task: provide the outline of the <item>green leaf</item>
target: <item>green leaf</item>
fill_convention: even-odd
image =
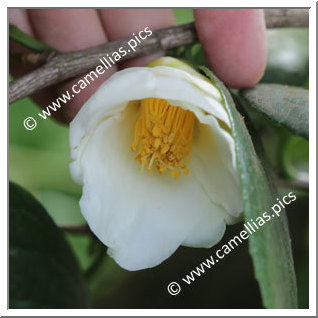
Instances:
[[[175,58],[184,60],[187,63],[191,65],[195,68],[196,64],[197,65],[207,66],[208,64],[205,57],[202,47],[203,46],[199,43],[194,43],[194,44],[183,46],[168,50],[167,55]]]
[[[287,220],[285,210],[280,213],[280,217],[272,218],[249,238],[249,248],[253,261],[256,279],[258,280],[263,300],[264,306],[268,308],[297,308],[297,292],[295,275]],[[256,220],[264,211],[268,212],[276,201],[277,194],[276,190],[269,181],[256,153],[250,136],[245,125],[243,117],[237,111],[231,96],[226,88],[221,81],[216,78],[207,68],[201,66],[201,69],[210,79],[220,92],[223,100],[223,104],[228,114],[230,119],[233,136],[235,140],[238,170],[242,186],[242,194],[246,223],[251,219]]]
[[[278,83],[297,86],[301,86],[308,80],[309,70],[309,32],[308,28],[279,28],[267,30],[267,63],[265,73],[261,80],[262,83]]]
[[[50,51],[55,51],[53,48],[31,37],[23,32],[17,27],[13,25],[9,25],[9,39],[22,45],[32,50],[37,52]]]
[[[86,224],[85,220],[81,213],[79,205],[80,196],[72,195],[64,192],[51,189],[39,189],[30,191],[35,197],[45,208],[57,226],[77,226]]]
[[[281,154],[282,168],[284,168],[285,175],[290,178],[306,181],[308,182],[309,176],[309,141],[298,136],[291,136],[282,148]]]
[[[87,306],[86,291],[82,275],[77,262],[66,241],[62,233],[56,226],[41,205],[27,192],[16,184],[10,183],[9,192],[9,299],[9,308],[84,308]]]
[[[271,119],[278,123],[283,125],[289,129],[294,133],[302,136],[308,138],[309,134],[309,97],[308,90],[300,88],[277,84],[259,84],[251,88],[241,91],[241,95],[255,108],[265,114]]]
[[[173,11],[176,21],[178,25],[189,23],[194,21],[193,10],[191,9],[173,9]]]
[[[65,152],[51,151],[47,151],[39,149],[35,149],[11,145],[9,148],[10,164],[9,171],[10,179],[31,191],[31,190],[46,189],[55,190],[72,195],[79,196],[81,192],[81,188],[72,181],[68,164],[69,164],[69,158]],[[48,168],[53,165],[54,169]]]

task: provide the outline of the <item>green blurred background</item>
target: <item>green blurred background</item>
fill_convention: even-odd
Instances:
[[[129,272],[122,269],[105,255],[105,249],[88,235],[64,233],[77,257],[81,267],[86,272],[87,282],[90,292],[90,307],[95,308],[262,308],[262,304],[259,289],[253,274],[253,267],[248,251],[248,244],[244,244],[236,249],[216,266],[183,290],[177,297],[171,297],[166,290],[167,283],[179,280],[212,253],[210,249],[193,249],[181,247],[176,253],[161,265],[155,268],[136,272]],[[86,224],[79,210],[78,202],[81,194],[81,188],[72,181],[69,172],[69,155],[68,128],[50,119],[39,122],[35,130],[27,131],[23,126],[23,120],[27,117],[36,115],[40,109],[28,97],[9,106],[9,178],[29,191],[42,203],[56,223],[60,226],[69,226]],[[268,29],[268,64],[262,82],[277,83],[308,87],[308,29]],[[250,113],[254,123],[263,140],[267,155],[274,168],[282,177],[291,178],[300,173],[308,174],[308,164],[309,148],[308,141],[300,137],[294,136],[282,127],[275,126],[261,115]],[[299,294],[299,303],[301,308],[308,308],[308,191],[295,191],[298,199],[287,210],[291,234]],[[193,13],[191,9],[175,9],[177,23],[181,24],[193,21]],[[229,226],[224,238],[213,250],[227,241],[240,231],[242,224]],[[199,44],[192,49],[194,57],[203,61],[203,55]],[[284,194],[292,188],[280,187],[280,193]]]

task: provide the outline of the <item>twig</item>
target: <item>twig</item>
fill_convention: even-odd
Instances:
[[[12,82],[9,88],[9,103],[29,95],[37,91],[42,88],[61,82],[69,78],[82,74],[91,70],[102,62],[98,61],[109,54],[109,56],[121,47],[128,52],[131,49],[128,44],[130,38],[126,38],[82,51],[58,54],[49,62],[40,68]],[[135,51],[122,57],[120,61],[122,61],[158,50],[165,50],[192,43],[196,41],[196,33],[195,35],[193,24],[186,25],[164,29],[153,32],[152,36],[147,38],[136,47]]]
[[[289,26],[288,27],[309,27],[309,18],[308,20],[309,10],[307,9],[265,9],[264,11],[267,28],[277,28]]]
[[[39,66],[50,61],[57,53],[56,51],[45,51],[40,53],[34,52],[29,52],[20,54],[10,53],[10,58],[12,58],[22,63],[23,64],[34,66]]]
[[[295,189],[297,190],[308,191],[309,189],[309,185],[308,180],[294,179],[283,179],[279,178],[278,181],[278,185],[285,188]]]
[[[131,38],[126,38],[96,47],[81,51],[65,53],[59,53],[48,61],[45,65],[26,75],[11,82],[9,86],[9,101],[10,103],[29,95],[41,89],[93,70],[100,63],[99,59],[107,56],[108,53],[110,56],[122,46],[127,52],[130,48],[127,43]],[[121,57],[121,62],[141,55],[150,53],[157,50],[166,50],[180,46],[188,45],[197,41],[197,37],[194,25],[194,23],[158,30],[153,32],[152,36],[140,43],[132,53]],[[267,28],[275,27],[308,26],[308,10],[288,9],[265,9],[265,15]]]
[[[74,234],[93,234],[87,225],[75,225],[73,226],[61,226],[60,228],[62,231]]]

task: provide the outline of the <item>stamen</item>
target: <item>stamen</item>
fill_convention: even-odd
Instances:
[[[151,98],[141,100],[140,115],[136,123],[135,130],[135,136],[130,149],[138,152],[136,159],[141,166],[142,171],[147,166],[147,172],[151,173],[153,165],[159,174],[161,174],[168,169],[172,177],[178,179],[181,174],[188,175],[193,133],[195,119],[195,115],[191,111],[185,110],[180,107],[169,105],[165,99]]]

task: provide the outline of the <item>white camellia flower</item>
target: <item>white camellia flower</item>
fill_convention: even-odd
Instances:
[[[220,241],[225,231],[226,225],[238,221],[242,208],[241,190],[236,165],[234,143],[227,113],[221,103],[220,93],[207,79],[182,62],[171,58],[162,58],[152,63],[151,67],[141,67],[129,68],[118,72],[105,82],[85,104],[70,125],[71,165],[71,173],[74,181],[83,186],[80,208],[92,231],[108,248],[108,253],[122,267],[128,270],[137,270],[156,266],[173,254],[180,245],[191,247],[211,247]]]

